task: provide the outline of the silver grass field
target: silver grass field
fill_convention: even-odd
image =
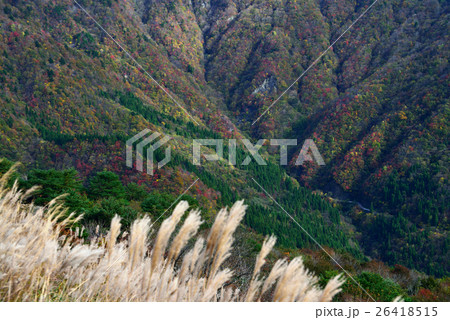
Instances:
[[[317,279],[304,266],[300,256],[290,261],[278,260],[266,277],[261,275],[261,269],[267,256],[275,244],[276,238],[272,236],[266,238],[256,259],[250,283],[244,288],[231,288],[225,284],[233,277],[233,271],[222,266],[230,255],[233,244],[233,234],[244,217],[246,206],[239,200],[229,209],[220,209],[206,239],[198,236],[192,249],[180,256],[187,244],[197,233],[202,223],[199,210],[188,211],[188,202],[181,201],[166,220],[162,222],[154,241],[150,244],[149,235],[153,232],[151,220],[147,217],[133,222],[129,235],[120,235],[121,225],[119,216],[114,216],[107,237],[100,237],[85,244],[78,235],[80,231],[68,232],[67,227],[80,219],[72,214],[67,217],[67,211],[62,203],[56,199],[45,208],[24,202],[35,189],[25,192],[18,190],[17,181],[11,189],[6,186],[14,167],[0,178],[0,301],[202,301],[207,302],[224,301],[330,301],[339,292],[344,280],[339,276],[331,279],[323,290],[317,286]],[[180,220],[187,215],[180,227]]]

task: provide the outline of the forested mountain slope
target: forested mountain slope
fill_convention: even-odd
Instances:
[[[449,65],[449,7],[447,1],[379,1],[324,55],[322,59],[291,87],[275,105],[270,105],[351,25],[374,1],[310,1],[140,1],[142,17],[151,35],[173,50],[179,45],[186,50],[176,55],[180,61],[189,61],[222,96],[231,117],[240,129],[256,137],[314,138],[325,158],[326,167],[292,168],[291,172],[308,185],[328,190],[339,189],[389,215],[363,217],[362,225],[370,225],[366,242],[372,253],[392,262],[400,259],[413,265],[418,252],[432,252],[448,243],[448,181]],[[177,37],[181,30],[192,30],[183,38]],[[405,254],[408,239],[412,246]],[[253,125],[254,121],[269,108],[267,112]],[[181,43],[170,41],[171,36]]]
[[[64,169],[74,167],[85,178],[106,168],[119,174],[123,183],[135,182],[173,194],[180,193],[198,177],[200,181],[193,190],[201,205],[212,212],[218,204],[228,204],[242,196],[252,202],[246,222],[260,233],[276,232],[282,244],[291,248],[313,245],[249,178],[254,177],[322,243],[362,257],[361,246],[366,255],[439,275],[448,275],[448,203],[449,33],[449,6],[447,1],[379,1],[297,82],[256,123],[252,124],[350,25],[373,1],[295,0],[216,1],[146,0],[122,1],[114,0],[78,1],[134,58],[127,56],[73,1],[38,1],[4,0],[0,2],[0,106],[0,156],[22,161],[31,167]],[[191,138],[243,137],[259,138],[313,138],[325,160],[326,166],[288,167],[288,174],[275,164],[278,150],[270,149],[263,155],[272,164],[264,168],[256,166],[230,168],[224,164],[209,163],[201,168],[190,164]],[[153,177],[125,167],[125,140],[145,128],[173,135],[174,160]],[[330,191],[362,202],[372,209],[370,213],[328,199],[319,192],[315,194],[305,187]],[[133,58],[171,94],[175,102],[133,62]],[[294,160],[299,150],[291,149],[289,154]]]
[[[331,247],[352,252],[355,256],[362,257],[362,252],[357,243],[350,241],[348,228],[339,226],[340,208],[335,208],[326,198],[314,194],[291,179],[269,154],[265,155],[271,165],[260,167],[253,163],[249,166],[230,167],[225,161],[206,163],[199,167],[192,164],[192,138],[240,137],[238,130],[225,114],[226,108],[219,94],[207,85],[198,64],[185,64],[175,57],[178,52],[154,39],[138,13],[140,9],[129,3],[111,1],[81,2],[93,16],[132,56],[133,60],[124,52],[72,1],[57,3],[42,1],[33,2],[7,1],[2,3],[2,81],[4,85],[0,96],[2,109],[1,157],[24,162],[28,168],[49,169],[76,169],[86,188],[98,171],[107,170],[117,173],[124,184],[137,183],[156,196],[174,200],[199,178],[189,192],[206,212],[206,217],[221,205],[229,205],[239,198],[245,198],[252,204],[254,228],[259,231],[276,232],[280,237],[280,244],[293,248],[314,246],[310,238],[296,230],[292,221],[281,211],[266,218],[270,202],[250,177],[256,177],[264,187],[283,196],[283,201],[318,241]],[[152,176],[125,166],[125,141],[145,128],[172,136],[172,161]],[[44,184],[53,196],[63,193],[74,194],[72,209],[89,213],[98,209],[86,199],[86,189],[67,185],[68,177],[74,177],[73,172],[63,174],[59,182],[53,181],[54,172],[37,171],[30,174],[24,170],[28,184]],[[194,118],[187,115],[171,98],[134,64],[134,58]],[[247,156],[240,147],[238,154],[239,164]],[[128,206],[117,204],[122,212],[128,212]],[[176,41],[181,37],[168,37]]]

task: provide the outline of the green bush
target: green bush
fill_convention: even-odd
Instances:
[[[88,222],[94,222],[102,226],[109,226],[112,219],[116,214],[122,218],[121,221],[123,227],[128,228],[131,224],[138,216],[138,211],[130,207],[128,201],[122,199],[118,199],[112,197],[103,199],[85,213],[84,220]]]
[[[22,179],[20,185],[23,189],[28,189],[35,186],[39,186],[41,188],[35,192],[33,196],[33,199],[36,205],[42,206],[47,204],[56,197],[66,193],[73,194],[72,191],[77,193],[81,188],[81,182],[78,177],[78,172],[74,169],[58,171],[54,169],[46,170],[34,169],[36,170],[31,170],[26,179]]]
[[[133,183],[129,183],[125,188],[126,195],[126,199],[130,201],[134,200],[137,201],[143,201],[148,195],[148,193],[146,187],[138,185],[139,184]]]
[[[170,206],[176,199],[173,195],[166,193],[153,192],[141,203],[141,207],[144,211],[149,213],[152,215],[159,215],[169,208]]]
[[[95,199],[103,198],[107,198],[111,197],[119,199],[125,198],[126,193],[125,189],[120,180],[118,175],[112,172],[106,171],[98,172],[91,180],[88,189],[88,194],[90,198]]]
[[[393,301],[396,297],[401,296],[406,300],[410,300],[406,295],[403,289],[396,283],[389,279],[385,279],[378,274],[373,273],[369,272],[363,272],[354,279],[373,296],[375,300],[380,301]],[[349,281],[346,282],[349,283]]]
[[[144,211],[149,213],[153,216],[158,217],[166,211],[172,204],[172,208],[175,207],[176,203],[174,203],[177,198],[174,196],[168,193],[152,192],[154,193],[149,194],[147,198],[141,203],[141,207]],[[184,200],[188,202],[190,209],[197,208],[198,206],[198,201],[192,197],[188,195],[184,195],[177,200],[177,202]]]

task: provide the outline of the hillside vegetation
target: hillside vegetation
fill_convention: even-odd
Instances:
[[[275,237],[265,238],[240,222],[253,213],[249,212],[244,216],[244,207],[241,202],[228,211],[224,210],[210,216],[194,197],[186,195],[176,200],[170,193],[152,192],[132,183],[124,187],[116,174],[106,171],[94,176],[84,191],[76,170],[34,170],[23,176],[17,173],[8,161],[0,161],[2,187],[0,217],[3,226],[0,231],[0,271],[5,276],[0,283],[3,300],[109,300],[184,300],[233,299],[292,300],[295,292],[299,293],[298,300],[315,299],[331,280],[343,273],[343,268],[348,272],[345,283],[341,283],[341,291],[334,296],[333,301],[391,301],[400,295],[407,301],[442,301],[449,298],[449,279],[436,279],[398,265],[391,268],[379,261],[361,261],[344,252],[325,247],[329,255],[320,250],[294,249],[280,245],[274,247]],[[181,288],[168,292],[151,287],[123,291],[123,281],[142,281],[144,269],[129,270],[131,252],[136,249],[150,260],[160,238],[165,236],[166,250],[163,260],[168,277],[155,280],[166,291],[166,284],[183,287],[187,284],[175,279],[183,267],[182,261],[191,259],[190,252],[196,248],[202,252],[201,243],[211,248],[203,239],[212,240],[212,234],[234,215],[233,230],[233,246],[222,258],[222,269],[232,270],[224,276],[223,288],[234,290],[235,295],[224,298],[220,288],[215,298],[205,292],[198,279],[198,294],[189,295]],[[305,290],[295,286],[279,290],[293,290],[283,298],[274,296],[276,288],[268,289],[270,280],[262,280],[292,263],[292,268],[304,275],[303,268],[310,270],[316,277],[305,277],[313,291],[306,295],[295,290]],[[175,206],[176,217],[165,220]],[[189,205],[193,209],[189,215],[183,214]],[[117,242],[118,248],[111,248],[111,241]],[[197,264],[209,264],[198,257]],[[259,268],[260,276],[256,278],[254,268]],[[207,267],[200,272],[207,277]],[[113,250],[118,259],[110,258]],[[110,240],[114,234],[118,240]],[[139,249],[133,244],[139,242]],[[159,228],[159,233],[151,232]],[[29,254],[21,254],[24,249]],[[16,257],[22,257],[19,263]]]
[[[72,214],[65,218],[67,210],[53,200],[47,209],[36,207],[32,204],[24,205],[24,201],[33,190],[23,193],[17,189],[16,183],[11,190],[5,188],[10,172],[1,177],[0,182],[0,301],[227,301],[260,301],[264,299],[276,301],[330,301],[339,291],[343,282],[338,275],[330,280],[323,290],[317,286],[318,279],[308,272],[299,256],[291,261],[281,260],[277,261],[267,277],[261,277],[260,270],[277,239],[273,236],[265,240],[256,260],[250,283],[243,290],[227,285],[233,274],[232,270],[221,266],[230,255],[233,243],[233,234],[244,216],[246,207],[241,200],[228,210],[224,209],[218,213],[206,239],[199,237],[188,252],[184,251],[187,244],[197,232],[202,222],[199,210],[193,210],[186,214],[188,203],[181,200],[170,216],[162,222],[154,242],[149,246],[148,236],[153,225],[149,217],[133,221],[129,236],[121,232],[121,218],[117,215],[113,218],[109,232],[84,244],[78,234],[78,230],[61,235],[67,226],[79,220]]]
[[[44,187],[31,198],[38,206],[46,205],[55,197],[68,192],[67,205],[71,211],[84,215],[85,237],[92,237],[97,225],[107,230],[115,214],[120,214],[122,225],[127,228],[139,217],[161,213],[198,178],[183,200],[200,209],[207,228],[211,226],[218,210],[246,198],[248,207],[244,222],[253,235],[272,234],[277,236],[280,250],[293,255],[303,250],[320,260],[315,243],[253,182],[252,177],[322,245],[345,259],[363,281],[381,283],[395,271],[406,275],[425,273],[442,279],[449,276],[449,187],[448,183],[449,99],[449,2],[444,0],[381,0],[297,82],[283,96],[257,123],[251,125],[372,2],[367,0],[191,0],[79,0],[80,5],[127,50],[132,59],[72,0],[48,1],[0,0],[0,156],[26,164],[20,173],[20,188],[25,190],[35,185]],[[313,139],[325,160],[326,166],[307,165],[282,167],[278,165],[279,150],[264,146],[261,153],[268,166],[240,165],[248,153],[238,145],[238,165],[230,166],[224,161],[192,165],[192,138],[243,138],[255,141],[261,138]],[[125,166],[125,141],[145,128],[172,136],[172,161],[151,176]],[[431,292],[424,300],[442,298],[441,280],[431,280],[425,284],[419,278],[407,291],[412,297],[422,288]],[[364,275],[360,266],[380,260],[392,267],[378,267],[383,276]],[[315,266],[324,280],[336,271],[329,260],[326,267]],[[302,144],[289,149],[289,159],[295,159]],[[3,162],[0,172],[5,173],[10,165]],[[150,79],[143,69],[167,91]],[[107,183],[106,191],[98,187]],[[355,205],[359,200],[365,209]]]

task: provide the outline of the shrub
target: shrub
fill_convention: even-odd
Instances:
[[[141,204],[141,208],[146,212],[151,214],[154,217],[158,217],[166,211],[172,204],[172,207],[176,198],[174,195],[167,193],[154,192],[149,194]],[[192,197],[188,195],[183,195],[177,200],[181,201],[184,200],[193,208],[198,208],[198,201]]]
[[[385,279],[378,274],[373,273],[369,272],[363,272],[356,277],[356,281],[364,288],[374,296],[377,301],[391,301],[400,296],[405,296],[404,290],[397,284],[391,280]],[[404,300],[410,300],[409,299]]]
[[[98,172],[91,180],[89,185],[88,192],[89,196],[93,199],[105,198],[112,197],[120,199],[125,197],[125,189],[120,180],[118,175],[112,172],[106,171]]]
[[[137,201],[143,201],[148,195],[146,188],[135,183],[129,183],[125,188],[126,195],[126,199],[130,201],[134,200]]]
[[[137,218],[138,212],[134,209],[128,206],[129,203],[123,199],[109,198],[105,198],[88,210],[84,216],[84,220],[88,222],[95,222],[95,223],[106,227],[110,224],[114,216],[117,215],[122,219],[122,223],[125,228],[129,227],[133,221]]]
[[[154,193],[149,194],[147,198],[141,203],[141,207],[144,211],[149,213],[155,216],[158,215],[162,214],[173,202],[176,198],[172,195],[167,193],[152,192]]]
[[[52,200],[58,196],[73,191],[78,191],[81,187],[81,183],[78,178],[78,174],[75,169],[71,169],[59,171],[55,170],[56,169],[44,170],[36,169],[29,172],[27,179],[21,181],[21,188],[28,189],[34,186],[39,186],[40,188],[33,195],[33,199],[36,205],[47,205]]]

